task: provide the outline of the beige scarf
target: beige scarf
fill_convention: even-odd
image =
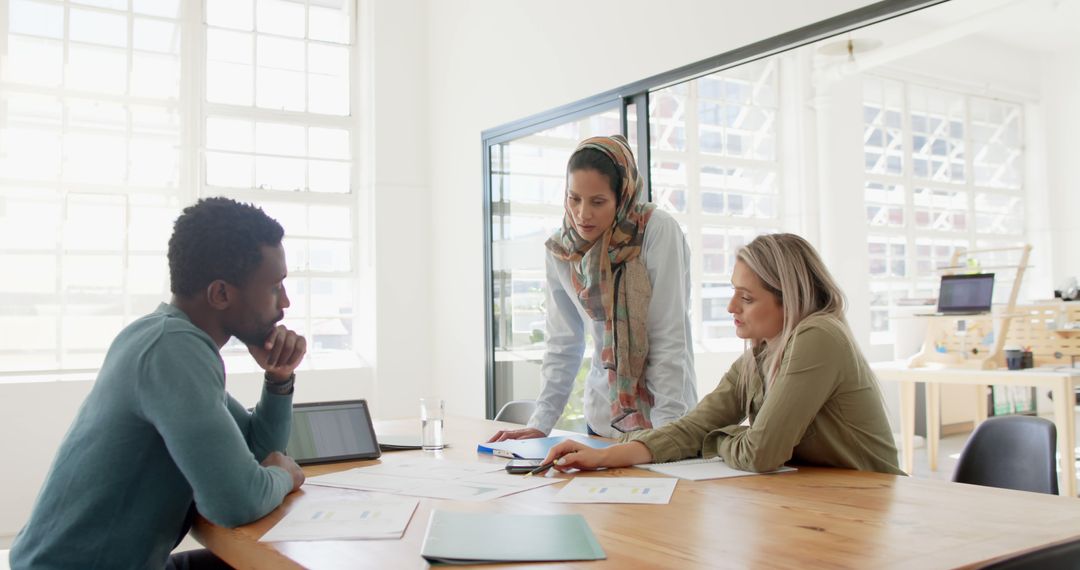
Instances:
[[[652,291],[647,271],[639,257],[646,226],[656,205],[638,203],[643,188],[631,150],[624,136],[616,135],[611,137],[593,137],[581,142],[575,151],[587,148],[598,149],[611,158],[621,176],[620,205],[612,226],[596,242],[588,243],[574,229],[570,212],[565,211],[562,229],[546,241],[546,247],[561,259],[570,263],[572,283],[585,311],[593,320],[605,322],[601,360],[609,375],[609,393],[614,429],[625,432],[652,427],[650,413],[655,399],[646,386],[645,372],[649,349],[646,322]]]

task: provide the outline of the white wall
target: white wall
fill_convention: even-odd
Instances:
[[[432,335],[430,327],[432,276],[430,265],[433,240],[431,198],[431,186],[439,179],[430,175],[428,100],[439,95],[428,84],[427,4],[414,0],[363,2],[361,58],[369,63],[363,93],[370,98],[371,116],[360,119],[371,146],[363,153],[370,161],[366,175],[371,182],[370,243],[374,258],[375,393],[372,397],[372,410],[379,418],[416,417],[419,397],[438,392],[430,363]]]
[[[815,2],[766,1],[758,3],[679,0],[660,4],[643,0],[508,2],[496,0],[429,3],[429,112],[432,185],[432,256],[432,299],[433,365],[451,413],[480,417],[484,414],[484,344],[481,131],[690,63],[869,4],[859,0],[831,0]],[[698,364],[700,384],[712,387],[720,375],[702,369],[703,363],[717,369],[727,366],[704,357]]]
[[[1045,59],[1042,67],[1043,79],[1045,122],[1047,128],[1046,151],[1048,169],[1047,174],[1047,184],[1050,194],[1050,238],[1056,246],[1053,255],[1053,285],[1057,286],[1067,277],[1080,277],[1080,257],[1075,253],[1080,240],[1080,171],[1077,167],[1077,158],[1080,154],[1080,106],[1076,105],[1080,98],[1080,48],[1075,48],[1071,52],[1061,53]]]

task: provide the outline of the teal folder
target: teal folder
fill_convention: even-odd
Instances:
[[[615,443],[580,435],[571,436],[556,436],[540,438],[513,440],[491,443],[480,443],[477,447],[478,453],[487,453],[509,458],[530,459],[544,459],[553,446],[569,438],[594,448],[605,448]]]
[[[428,562],[447,564],[470,564],[504,562],[561,561],[596,560],[605,559],[606,555],[588,526],[583,516],[575,514],[537,515],[462,512],[434,510],[431,514],[421,553]]]

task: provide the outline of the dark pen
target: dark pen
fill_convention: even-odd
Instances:
[[[551,461],[553,462],[545,463],[535,468],[526,474],[524,477],[529,477],[535,474],[538,474],[551,468],[555,463],[555,461]]]

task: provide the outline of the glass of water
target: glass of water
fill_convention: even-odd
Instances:
[[[420,398],[420,412],[422,432],[422,449],[426,451],[433,451],[442,450],[445,446],[443,430],[445,404],[443,400],[432,398]]]

